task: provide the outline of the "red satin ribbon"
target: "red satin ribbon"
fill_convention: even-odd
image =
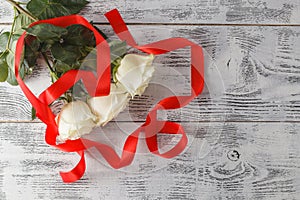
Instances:
[[[114,30],[121,40],[125,40],[128,44],[137,49],[146,53],[158,55],[172,51],[180,48],[191,47],[191,86],[192,90],[190,96],[174,96],[166,98],[158,102],[148,114],[145,123],[128,136],[124,144],[121,157],[117,154],[113,148],[108,145],[85,139],[69,140],[62,144],[56,144],[56,138],[59,133],[55,120],[55,116],[52,112],[48,105],[58,98],[75,84],[75,83],[81,79],[91,96],[104,96],[109,94],[110,86],[110,54],[109,45],[93,26],[81,16],[74,15],[38,21],[30,25],[30,27],[38,24],[45,23],[52,24],[56,26],[65,27],[75,24],[79,24],[84,26],[93,31],[96,39],[97,49],[97,75],[95,76],[92,72],[80,70],[71,70],[66,73],[37,97],[33,94],[23,81],[19,73],[19,68],[24,45],[25,31],[20,38],[17,44],[15,56],[15,72],[16,78],[21,88],[28,99],[37,112],[37,115],[47,126],[45,137],[46,143],[59,149],[66,152],[77,152],[81,158],[77,165],[70,172],[60,172],[63,181],[67,183],[76,181],[82,177],[86,168],[84,153],[85,150],[92,147],[96,148],[107,162],[114,168],[120,168],[129,165],[132,161],[135,155],[140,133],[145,132],[147,145],[150,152],[165,158],[171,158],[181,153],[185,148],[187,144],[187,137],[183,127],[179,124],[174,122],[157,120],[157,110],[175,109],[183,107],[200,94],[204,85],[204,61],[202,48],[196,44],[184,38],[172,38],[142,46],[137,45],[120,15],[116,9],[105,14]],[[180,141],[170,150],[164,153],[159,152],[157,137],[158,133],[173,134],[178,134],[182,135]]]

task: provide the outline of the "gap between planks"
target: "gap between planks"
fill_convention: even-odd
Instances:
[[[138,26],[148,25],[165,26],[258,26],[256,27],[263,26],[272,26],[270,27],[277,26],[279,27],[284,26],[290,27],[297,26],[295,27],[300,26],[300,24],[230,24],[212,23],[154,23],[134,23],[130,22],[125,24],[129,25],[133,25]],[[111,25],[108,23],[101,23],[93,22],[93,24],[98,25]]]
[[[142,26],[165,26],[226,26],[224,27],[231,26],[235,26],[239,27],[246,26],[253,27],[251,26],[260,27],[300,27],[300,24],[246,24],[248,23],[242,24],[236,24],[234,23],[230,24],[212,23],[157,23],[153,22],[147,23],[139,23],[129,22],[125,24],[127,25]],[[110,23],[98,22],[93,22],[93,24],[98,25],[110,25]],[[2,25],[11,25],[11,23],[0,23],[0,27]]]
[[[273,120],[269,121],[257,120],[258,121],[237,120],[219,121],[220,120],[216,121],[175,121],[177,120],[171,122],[180,123],[290,123],[295,124],[300,123],[300,121],[285,121]],[[0,121],[0,124],[9,123],[23,123],[40,124],[44,124],[43,122],[37,121],[27,121],[23,120],[23,121],[14,120],[10,120],[8,121]],[[144,121],[119,121],[116,123],[142,123],[146,121]]]

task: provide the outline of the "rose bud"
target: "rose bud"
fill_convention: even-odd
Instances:
[[[154,59],[154,55],[151,54],[147,56],[140,55],[134,54],[127,54],[121,61],[120,65],[117,70],[116,75],[116,77],[117,81],[121,83],[124,87],[130,94],[132,98],[136,95],[142,95],[148,85],[149,81],[150,81],[154,71],[154,66],[153,68],[152,63]]]
[[[85,102],[79,101],[75,101],[64,105],[62,109],[55,119],[58,127],[59,133],[58,140],[62,142],[69,139],[70,140],[75,140],[86,134],[90,133],[95,125],[96,116],[92,113],[89,107]]]
[[[111,88],[110,93],[108,96],[104,96],[89,98],[88,103],[93,113],[97,116],[98,120],[97,121],[97,125],[101,125],[103,126],[110,121],[115,117],[122,111],[124,110],[129,101],[128,95],[129,97],[129,95],[123,86],[119,84],[111,84]]]

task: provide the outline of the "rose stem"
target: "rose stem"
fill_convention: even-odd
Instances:
[[[16,2],[13,0],[5,0],[8,2],[12,5],[20,12],[26,15],[31,19],[35,21],[39,20],[37,19],[30,13],[23,8]]]

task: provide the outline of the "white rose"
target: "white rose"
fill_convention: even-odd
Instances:
[[[95,125],[97,125],[93,122],[96,120],[96,116],[92,114],[92,113],[89,107],[85,102],[79,101],[74,101],[63,106],[62,110],[61,111],[57,116],[55,120],[58,126],[59,133],[58,140],[62,142],[63,142],[68,139],[71,140],[75,140],[79,138],[83,135],[90,133]]]
[[[133,98],[136,95],[142,95],[148,85],[149,81],[150,81],[154,71],[154,66],[153,68],[152,64],[154,57],[154,55],[145,56],[141,55],[131,54],[127,54],[121,61],[120,65],[117,70],[116,74],[116,78],[125,88],[130,94]]]
[[[89,99],[88,103],[94,114],[98,117],[97,124],[97,125],[101,125],[103,126],[110,121],[115,117],[122,111],[124,110],[129,100],[129,95],[123,86],[118,84],[111,84],[111,90],[109,95],[107,96],[94,97]]]

